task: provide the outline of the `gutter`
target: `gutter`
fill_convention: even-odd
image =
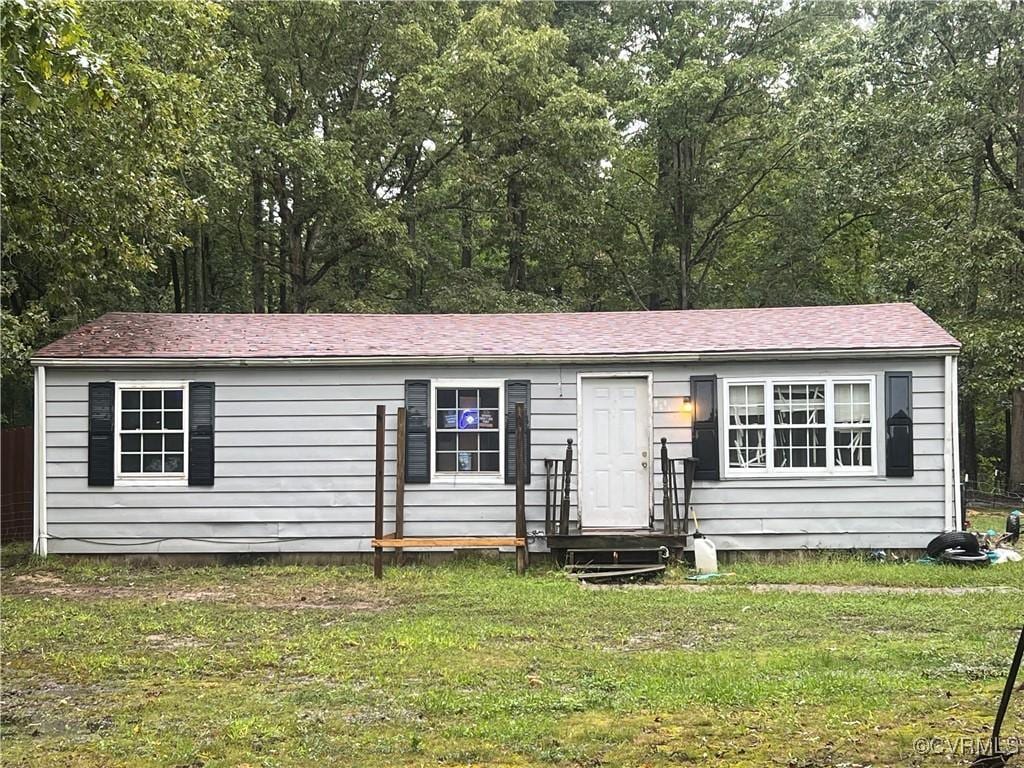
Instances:
[[[275,367],[445,365],[501,364],[630,363],[712,362],[794,360],[906,358],[946,356],[959,355],[958,345],[926,348],[891,348],[869,349],[732,351],[693,353],[663,353],[552,355],[387,356],[226,357],[222,358],[200,357],[74,357],[32,358],[31,366],[76,367]]]
[[[944,357],[944,435],[943,458],[944,480],[944,531],[953,531],[958,529],[956,522],[958,506],[957,501],[959,496],[958,487],[958,432],[956,360],[951,354]]]
[[[46,368],[41,365],[35,369],[34,386],[34,445],[33,478],[34,482],[33,495],[33,553],[43,558],[47,557],[47,536],[46,453],[46,385],[45,380]]]

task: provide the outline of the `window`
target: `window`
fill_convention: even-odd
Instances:
[[[860,467],[872,465],[871,388],[867,383],[838,383],[834,385],[835,466],[840,467]]]
[[[777,384],[773,386],[774,467],[824,468],[826,463],[825,384]]]
[[[729,433],[729,466],[741,468],[767,468],[766,432],[764,390],[763,385],[735,385],[730,387],[728,435]]]
[[[470,385],[454,385],[436,384],[434,391],[434,469],[436,474],[481,476],[490,475],[499,476],[501,468],[501,386]]]
[[[874,382],[872,378],[854,379],[735,381],[724,382],[728,439],[726,449],[727,469],[733,475],[754,474],[770,471],[801,474],[850,473],[869,474],[874,471]]]
[[[118,480],[186,480],[187,441],[185,432],[187,421],[187,385],[183,383],[119,383],[117,387],[116,436],[117,449],[115,466]]]

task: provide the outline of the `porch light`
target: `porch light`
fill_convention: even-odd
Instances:
[[[691,396],[682,396],[682,412],[685,414],[692,414],[693,410],[693,404]]]

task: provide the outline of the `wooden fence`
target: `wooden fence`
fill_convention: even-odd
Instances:
[[[33,531],[33,427],[16,427],[0,430],[0,543],[18,540],[31,540]]]

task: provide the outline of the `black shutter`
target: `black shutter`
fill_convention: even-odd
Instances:
[[[699,461],[693,479],[700,480],[720,480],[719,443],[719,434],[717,410],[717,377],[713,375],[690,376],[691,401],[693,408],[692,439],[692,455]]]
[[[112,486],[114,482],[114,413],[115,385],[111,382],[89,383],[88,424],[88,486]]]
[[[913,423],[912,412],[912,372],[885,372],[886,456],[886,475],[890,477],[912,477],[914,473]]]
[[[215,385],[211,382],[192,382],[189,386],[189,453],[188,482],[190,486],[210,486],[214,485],[215,449]]]
[[[524,403],[526,459],[525,463],[526,471],[525,484],[530,484],[531,476],[531,444],[530,427],[531,397],[531,382],[527,380],[507,380],[505,386],[505,466],[504,471],[506,484],[515,484],[516,460],[515,408],[517,403]]]
[[[405,380],[406,431],[405,483],[430,483],[430,380]]]

